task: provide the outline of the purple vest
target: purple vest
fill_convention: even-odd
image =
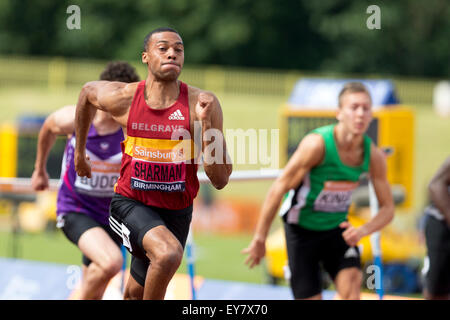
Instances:
[[[74,162],[75,134],[67,141],[62,166],[60,184],[57,199],[57,217],[61,216],[69,212],[74,212],[83,213],[89,216],[101,224],[108,225],[109,211],[109,206],[114,190],[114,186],[118,179],[121,164],[122,154],[120,142],[124,140],[122,129],[108,135],[100,136],[92,124],[87,135],[86,152],[90,159],[92,172],[92,178],[80,177],[76,174]]]

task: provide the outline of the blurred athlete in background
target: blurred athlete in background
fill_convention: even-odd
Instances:
[[[259,263],[265,254],[265,243],[272,222],[284,195],[286,195],[280,211],[283,218],[290,272],[290,283],[294,297],[298,299],[321,299],[322,283],[320,268],[321,263],[333,280],[339,295],[342,299],[359,299],[362,276],[360,261],[360,255],[357,244],[361,238],[381,229],[393,219],[394,204],[389,184],[386,175],[386,162],[384,153],[374,145],[366,133],[372,118],[372,104],[369,92],[363,84],[358,82],[351,82],[346,84],[339,94],[338,123],[315,129],[303,138],[281,174],[271,187],[262,208],[253,239],[243,253],[249,255],[245,261],[251,268]],[[357,228],[350,225],[347,219],[352,193],[359,184],[360,179],[369,173],[379,202],[379,213],[365,224]]]
[[[425,210],[425,218],[424,229],[427,251],[427,255],[425,259],[423,272],[425,277],[424,286],[424,297],[427,299],[438,300],[446,300],[450,299],[450,157],[448,157],[435,174],[428,187],[429,197],[431,203]]]
[[[83,271],[80,293],[80,299],[102,299],[106,287],[111,278],[120,271],[123,261],[120,249],[120,239],[112,231],[109,225],[109,207],[113,193],[113,188],[118,179],[122,153],[120,143],[125,139],[121,127],[108,113],[98,110],[95,115],[87,137],[86,152],[92,162],[92,178],[83,178],[76,175],[74,162],[75,134],[75,105],[70,105],[62,108],[49,115],[45,121],[39,133],[35,169],[32,175],[32,186],[36,191],[48,189],[49,183],[49,177],[46,170],[46,166],[49,153],[58,135],[66,135],[68,139],[66,146],[62,165],[60,186],[57,197],[57,225],[71,242],[78,246],[82,253]],[[111,62],[101,74],[99,79],[107,81],[135,82],[140,80],[132,66],[124,62]]]

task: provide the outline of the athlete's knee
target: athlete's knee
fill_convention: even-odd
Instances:
[[[181,245],[176,245],[170,246],[169,244],[165,249],[161,250],[154,254],[154,256],[151,260],[152,267],[160,267],[166,270],[175,272],[178,268],[181,263],[183,255],[183,250]]]
[[[338,291],[339,295],[342,300],[359,300],[360,298],[360,288],[355,285],[357,284],[349,284],[349,286],[344,288],[342,286]]]
[[[102,271],[105,278],[111,278],[115,276],[121,269],[123,264],[123,260],[122,256],[118,255],[120,256],[113,256],[108,259],[109,260],[103,261],[101,262],[100,267]]]
[[[131,287],[132,286],[127,286],[124,293],[124,300],[142,300],[143,296],[143,287],[139,286],[135,286]]]
[[[345,269],[341,271],[338,275],[336,279],[336,285],[340,298],[346,300],[360,300],[360,290],[362,282],[362,274],[360,270],[356,268],[352,268],[350,269]]]

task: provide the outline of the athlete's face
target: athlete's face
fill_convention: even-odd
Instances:
[[[372,119],[372,105],[371,100],[368,94],[364,92],[356,92],[354,93],[348,93],[344,94],[341,98],[341,104],[338,111],[337,118],[344,126],[348,131],[356,135],[364,134],[367,130]]]
[[[156,79],[164,81],[172,81],[176,80],[181,72],[184,62],[184,48],[182,40],[180,36],[173,32],[161,32],[159,33],[153,34],[147,46],[147,50],[142,53],[142,62],[148,64],[148,70],[154,75]]]

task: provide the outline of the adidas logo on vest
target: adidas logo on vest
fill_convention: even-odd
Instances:
[[[168,119],[171,120],[183,120],[185,119],[180,110],[179,109],[177,110],[170,115]]]

